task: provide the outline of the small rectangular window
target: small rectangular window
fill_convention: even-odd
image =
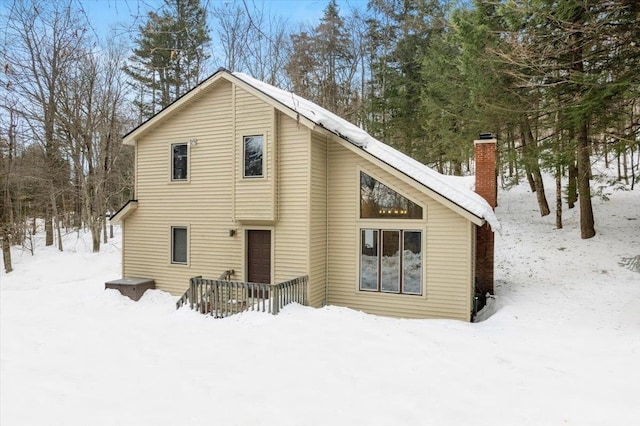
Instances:
[[[172,230],[171,243],[172,263],[181,264],[187,264],[187,233],[188,235],[187,228],[183,227],[172,227],[171,230]]]
[[[381,291],[388,292],[398,293],[400,290],[400,231],[390,231],[384,230],[382,233],[382,248],[380,284]]]
[[[188,176],[188,146],[185,142],[184,144],[172,144],[172,181],[182,181],[187,180]]]
[[[378,230],[364,229],[361,232],[361,268],[360,289],[377,291],[378,273]]]
[[[402,292],[410,294],[422,294],[422,233],[417,231],[404,231],[403,252],[403,287]]]
[[[245,136],[243,139],[244,161],[244,177],[263,177],[263,170],[264,144],[262,135],[255,135],[253,136]]]

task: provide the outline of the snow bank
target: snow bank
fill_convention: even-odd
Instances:
[[[104,282],[120,277],[120,239],[114,239],[98,254],[92,254],[89,236],[68,234],[64,253],[37,244],[35,257],[14,248],[14,273],[0,273],[0,423],[4,426],[49,424],[82,425],[328,425],[640,425],[640,274],[620,265],[620,259],[640,255],[640,198],[636,192],[617,191],[608,195],[610,201],[593,199],[598,233],[592,240],[580,241],[577,211],[565,212],[565,229],[555,230],[552,217],[539,218],[534,197],[523,185],[501,194],[497,213],[503,225],[502,235],[496,237],[496,314],[477,324],[445,320],[407,320],[379,317],[332,305],[319,310],[291,304],[277,316],[250,312],[218,321],[187,309],[175,310],[176,297],[157,290],[149,291],[136,303],[111,290],[104,290]]]

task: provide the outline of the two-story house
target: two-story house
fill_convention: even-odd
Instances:
[[[476,238],[481,228],[492,239],[487,223],[495,229],[499,225],[490,204],[481,196],[368,135],[365,131],[307,100],[244,75],[222,69],[125,136],[123,142],[135,147],[135,197],[111,219],[122,224],[123,236],[122,277],[148,277],[155,280],[156,287],[180,296],[193,276],[218,277],[224,270],[234,270],[234,280],[272,284],[302,275],[308,275],[307,298],[309,306],[338,305],[382,315],[413,318],[441,317],[469,321],[478,282],[482,291],[492,291],[492,245],[478,256]],[[487,193],[495,193],[495,163],[489,163],[485,181],[494,185]],[[495,158],[495,142],[481,140],[476,149],[484,149]]]

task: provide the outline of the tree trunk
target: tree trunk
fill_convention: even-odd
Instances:
[[[59,218],[57,219],[56,220],[56,227],[58,242],[58,250],[62,252],[63,250],[63,243],[62,239],[60,222]]]
[[[584,239],[592,238],[596,234],[594,226],[594,218],[593,214],[590,190],[590,181],[591,167],[589,153],[589,145],[586,121],[581,124],[578,134],[577,157],[578,181],[578,186],[580,209],[580,218],[581,238]]]
[[[580,112],[577,131],[577,181],[579,197],[581,238],[586,239],[595,237],[594,219],[591,200],[590,187],[591,168],[590,159],[590,147],[588,135],[588,130],[589,116]],[[583,4],[575,14],[573,22],[577,30],[570,35],[573,43],[571,68],[570,75],[573,81],[579,82],[584,79],[585,68],[583,46],[584,35],[581,31],[586,14],[586,10]],[[583,96],[583,84],[579,83],[575,85],[575,92],[579,97]]]
[[[55,222],[55,226],[57,234],[58,242],[58,250],[63,252],[63,245],[61,232],[60,225],[60,219],[58,213],[56,196],[54,191],[52,187],[51,200],[52,207],[53,213],[53,219]],[[52,233],[53,235],[53,228]]]
[[[633,144],[630,148],[631,171],[631,190],[634,190],[636,178],[635,171],[637,167],[638,166],[634,166],[634,148]],[[640,144],[638,144],[638,147],[640,147]],[[639,155],[640,153],[640,148],[639,150]]]
[[[12,266],[10,236],[7,225],[3,223],[2,230],[2,242],[3,262],[6,274],[13,271]]]
[[[625,184],[629,185],[628,163],[627,152],[626,148],[623,152],[623,159],[622,163],[623,167]]]
[[[556,133],[555,140],[555,164],[556,202],[556,229],[562,229],[563,225],[562,220],[562,173],[563,169],[562,154],[564,148],[563,135],[560,129],[559,120],[559,113],[556,113],[555,120],[555,129]]]
[[[556,182],[556,229],[563,229],[562,216],[562,185],[561,181],[562,177],[562,168],[559,162],[556,166],[556,174],[555,178]]]
[[[93,220],[91,224],[92,246],[92,252],[96,253],[100,251],[100,245],[101,229],[100,222],[98,221]]]
[[[568,180],[567,189],[568,193],[567,198],[568,208],[571,209],[575,207],[575,204],[578,198],[577,195],[578,194],[577,187],[577,179],[578,173],[576,163],[572,158],[568,167]]]
[[[550,214],[549,206],[547,201],[542,176],[539,167],[536,167],[533,175],[536,188],[537,199],[541,216],[545,216]]]
[[[13,216],[13,209],[11,193],[11,185],[10,181],[12,172],[13,148],[15,141],[13,130],[14,126],[9,125],[8,152],[5,160],[2,150],[0,153],[0,187],[2,190],[2,204],[0,207],[0,236],[2,243],[3,262],[6,273],[12,272],[11,249],[11,228],[15,228],[15,224]],[[10,108],[10,123],[13,123],[13,110]]]
[[[516,157],[515,144],[513,135],[512,131],[508,128],[506,138],[507,136],[507,141],[506,145],[507,151],[506,155],[508,170],[508,177],[511,178],[514,176],[514,160]]]
[[[531,192],[534,193],[536,192],[536,186],[535,181],[533,177],[533,175],[530,170],[530,166],[525,164],[525,173]]]
[[[81,183],[80,176],[77,172],[74,181],[74,214],[73,227],[76,229],[80,229],[82,226],[82,202]],[[78,164],[81,162],[75,159],[74,164]]]
[[[545,216],[551,213],[550,211],[546,197],[543,181],[537,157],[537,142],[534,140],[532,132],[527,120],[525,120],[522,131],[523,145],[525,157],[525,163],[528,167],[527,177],[530,185],[536,193],[538,203],[541,216]]]
[[[54,243],[53,220],[53,218],[50,211],[50,208],[47,208],[47,210],[45,214],[45,246],[52,246]]]
[[[455,159],[453,161],[452,159],[453,167],[453,174],[456,176],[462,176],[462,164],[459,160]]]
[[[12,270],[11,249],[11,234],[10,230],[14,223],[9,222],[9,216],[8,212],[12,209],[8,180],[8,176],[4,179],[3,186],[3,199],[4,199],[0,221],[2,244],[3,262],[6,273],[10,273]]]
[[[524,164],[525,171],[525,175],[527,179],[531,192],[536,192],[536,187],[535,182],[532,174],[530,160],[531,162],[530,153],[530,148],[526,139],[525,133],[524,129],[521,129],[521,141],[523,150],[522,151],[522,160]]]

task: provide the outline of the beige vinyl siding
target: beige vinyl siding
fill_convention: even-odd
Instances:
[[[138,209],[125,220],[124,244],[127,248],[124,258],[123,267],[124,277],[146,277],[155,279],[157,288],[179,295],[187,289],[189,278],[198,275],[217,278],[224,270],[235,269],[237,274],[241,274],[243,268],[241,238],[228,236],[228,230],[237,228],[231,218],[233,170],[233,149],[231,84],[224,82],[210,89],[206,96],[199,96],[186,108],[158,124],[136,144],[137,162],[137,189]],[[189,182],[170,182],[170,147],[172,143],[187,142],[191,139],[197,139],[197,145],[189,147]],[[170,263],[170,226],[188,226],[188,265],[174,265]]]
[[[311,140],[311,165],[310,188],[311,201],[310,212],[310,225],[309,278],[308,302],[310,306],[319,307],[326,303],[327,234],[327,145],[325,137],[313,132]]]
[[[270,221],[275,219],[274,166],[273,147],[275,138],[273,129],[274,111],[273,107],[260,100],[246,91],[236,87],[234,104],[236,113],[235,129],[236,153],[235,157],[236,171],[235,202],[235,219],[240,221],[247,220],[266,220]],[[244,149],[244,136],[263,135],[263,177],[244,178]]]
[[[189,278],[200,275],[216,279],[224,270],[235,269],[234,280],[246,279],[245,232],[251,229],[269,229],[272,233],[272,276],[275,283],[309,273],[308,301],[311,305],[336,304],[382,315],[419,318],[440,317],[469,320],[473,290],[473,257],[475,226],[469,220],[428,196],[428,191],[407,181],[406,177],[365,153],[360,154],[328,136],[311,130],[293,118],[275,110],[274,106],[225,80],[221,80],[190,97],[188,103],[136,135],[136,196],[139,208],[124,220],[123,275],[127,277],[154,278],[158,288],[179,296],[187,289]],[[359,237],[361,228],[421,230],[423,243],[423,294],[419,296],[359,291]],[[359,219],[359,174],[362,170],[423,207],[425,217],[419,220]],[[265,156],[263,179],[243,179],[243,136],[264,134]],[[197,140],[188,150],[188,182],[171,182],[171,144],[187,142]],[[171,264],[171,226],[185,226],[188,230],[188,265]],[[235,236],[229,237],[229,230],[237,231]]]
[[[453,318],[468,321],[470,313],[471,261],[470,225],[468,220],[453,212],[397,177],[394,172],[382,168],[336,143],[330,143],[329,148],[329,202],[328,206],[329,236],[329,252],[328,303],[345,306],[371,313],[391,316],[421,318],[438,317]],[[423,296],[418,296],[359,291],[359,232],[361,228],[400,229],[422,229],[423,247]],[[425,220],[359,219],[359,173],[361,169],[424,207]]]
[[[276,283],[308,274],[308,254],[309,194],[308,190],[310,130],[303,126],[298,126],[294,120],[282,114],[278,113],[278,166],[278,219],[275,229],[275,239],[274,276]]]

